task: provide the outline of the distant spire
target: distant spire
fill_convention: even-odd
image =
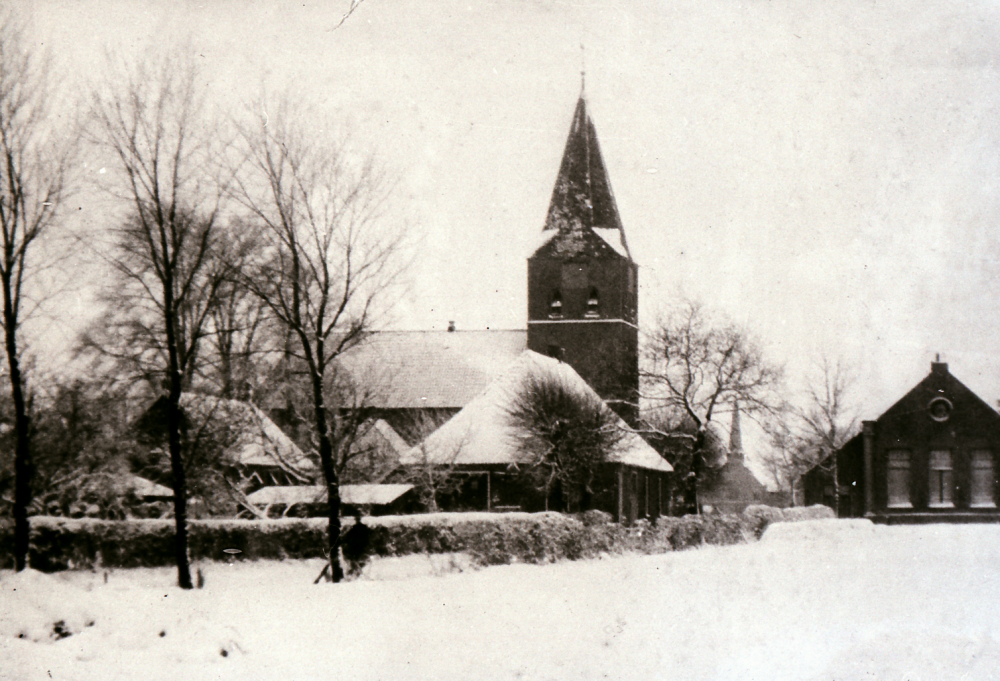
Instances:
[[[740,420],[740,413],[738,400],[734,400],[733,405],[733,410],[730,433],[730,440],[729,444],[730,458],[734,460],[743,461],[744,457]]]
[[[585,73],[586,69],[585,58],[585,48],[583,43],[581,41],[581,92],[580,96],[582,99],[585,95]]]

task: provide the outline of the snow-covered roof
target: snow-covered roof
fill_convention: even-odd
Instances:
[[[372,426],[372,431],[376,432],[385,443],[397,454],[401,454],[408,450],[409,446],[406,442],[397,432],[392,426],[382,419],[377,419]]]
[[[608,228],[596,227],[592,229],[596,234],[616,251],[620,255],[627,258],[631,257],[627,248],[622,230],[617,228]]]
[[[182,393],[180,400],[180,408],[191,428],[199,429],[205,427],[214,432],[226,446],[226,455],[234,463],[245,466],[277,466],[297,476],[309,476],[315,472],[316,466],[282,430],[255,405],[245,402],[196,393]],[[152,438],[165,437],[163,414],[166,397],[161,397],[139,419],[136,426]]]
[[[537,234],[531,248],[530,253],[533,254],[552,240],[558,233],[558,231],[554,229],[550,229],[546,230],[543,230]]]
[[[528,377],[545,377],[562,382],[571,389],[598,399],[597,393],[566,363],[526,350],[504,373],[491,383],[452,418],[401,458],[401,464],[429,463],[465,465],[511,464],[522,462],[527,458],[521,446],[519,434],[509,421],[509,406]],[[642,468],[667,472],[672,471],[672,467],[638,435],[629,431],[617,448],[609,457],[611,461]],[[628,426],[619,418],[620,427],[628,431]]]
[[[302,503],[308,504],[325,502],[328,498],[325,484],[316,486],[271,486],[260,489],[247,496],[248,501],[258,506],[265,506],[278,504],[291,505]],[[360,484],[358,485],[342,485],[339,489],[342,503],[354,505],[388,505],[413,488],[411,484]]]
[[[131,475],[129,479],[129,487],[135,496],[140,498],[153,497],[173,497],[174,493],[173,490],[165,486],[136,475]]]
[[[200,417],[209,417],[238,430],[235,442],[228,450],[237,462],[243,465],[279,466],[285,469],[314,471],[316,466],[282,430],[256,406],[246,402],[225,399],[193,393],[184,393],[181,398],[181,407],[186,413]]]
[[[365,342],[341,356],[338,360],[356,382],[371,389],[369,406],[388,409],[461,408],[509,366],[526,347],[526,330],[486,330],[482,331],[391,331],[372,334]]]

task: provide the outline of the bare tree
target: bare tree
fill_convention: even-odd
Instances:
[[[207,321],[207,345],[196,370],[208,383],[209,387],[223,397],[249,400],[263,388],[262,384],[279,358],[280,333],[269,314],[266,304],[246,286],[245,271],[251,264],[260,245],[259,235],[252,225],[240,220],[233,220],[219,235],[221,266],[228,274],[221,283]]]
[[[816,458],[821,461],[840,448],[858,432],[859,419],[856,408],[851,404],[850,394],[854,381],[854,375],[851,369],[842,359],[832,360],[825,355],[818,362],[807,389],[807,404],[799,412],[803,430],[816,450]]]
[[[508,418],[518,435],[522,449],[532,456],[526,473],[545,494],[545,502],[547,510],[554,485],[558,483],[562,498],[561,506],[568,510],[588,510],[594,493],[593,484],[599,468],[617,448],[625,435],[625,429],[619,427],[619,418],[595,395],[576,389],[557,377],[529,375],[520,387],[508,409]]]
[[[771,442],[771,451],[765,454],[764,461],[777,482],[791,492],[793,504],[798,502],[795,496],[802,476],[817,466],[831,476],[836,486],[837,473],[835,452],[858,432],[859,422],[856,410],[851,406],[850,393],[854,378],[849,366],[841,359],[832,360],[826,355],[815,363],[812,375],[808,378],[804,401],[801,407],[785,403],[764,426]]]
[[[699,427],[685,415],[665,408],[645,413],[635,429],[662,456],[670,463],[674,470],[669,482],[670,510],[671,515],[697,512],[697,501],[696,494],[698,484],[707,482],[706,477],[723,465],[729,453],[728,448],[719,435],[710,425],[705,427],[704,432],[699,439]],[[696,452],[695,447],[700,439],[701,449]]]
[[[116,253],[111,265],[136,294],[127,301],[133,306],[142,303],[146,313],[142,318],[162,355],[167,393],[166,419],[174,496],[178,582],[182,589],[192,588],[187,547],[186,482],[182,458],[180,400],[185,378],[189,378],[217,293],[228,275],[222,259],[210,257],[216,249],[219,218],[226,188],[212,169],[219,167],[217,153],[219,127],[208,120],[197,66],[190,58],[170,56],[123,71],[102,91],[95,93],[92,111],[96,140],[116,158],[120,181],[113,191],[127,207],[128,216],[116,234]]]
[[[686,301],[660,323],[647,337],[644,366],[641,370],[645,398],[658,409],[672,413],[678,422],[685,422],[693,428],[695,437],[692,484],[689,489],[694,494],[695,484],[706,468],[707,458],[708,428],[718,410],[738,402],[744,413],[771,412],[777,403],[775,393],[781,381],[782,369],[768,362],[755,341],[747,332],[728,322],[714,322],[698,302]]]
[[[46,62],[36,57],[24,35],[23,28],[6,9],[0,13],[0,172],[0,285],[3,297],[3,329],[14,421],[15,483],[14,506],[15,532],[15,568],[19,571],[26,568],[29,542],[28,507],[31,501],[32,464],[31,459],[30,422],[25,395],[25,379],[22,365],[20,332],[26,313],[26,290],[38,264],[38,253],[42,240],[57,224],[58,211],[67,194],[73,139],[61,136],[53,127],[49,107],[52,97]]]
[[[339,481],[345,484],[377,483],[398,466],[399,453],[408,448],[398,434],[385,432],[378,422],[382,382],[376,374],[379,368],[367,367],[357,374],[336,362],[326,373],[324,402],[328,407],[328,430],[333,452],[334,468]],[[281,378],[273,382],[281,395],[265,396],[268,401],[278,401],[281,406],[274,410],[274,417],[295,437],[297,444],[319,464],[319,441],[314,427],[313,398],[309,371],[302,361],[291,356],[281,362]],[[390,438],[398,440],[394,449]]]
[[[338,405],[327,405],[326,383],[337,356],[361,342],[372,326],[387,291],[401,271],[400,252],[402,232],[385,224],[383,214],[391,189],[372,159],[353,156],[343,144],[332,144],[307,133],[307,128],[296,124],[296,108],[287,99],[273,108],[254,107],[269,114],[242,130],[248,156],[238,182],[237,197],[262,225],[264,245],[259,262],[248,283],[294,340],[293,355],[305,365],[312,398],[312,424],[328,493],[331,576],[336,583],[343,575],[339,560],[340,510],[339,482],[332,429]]]

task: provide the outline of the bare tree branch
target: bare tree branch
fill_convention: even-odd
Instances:
[[[225,259],[211,257],[216,247],[216,236],[227,188],[219,169],[219,126],[210,122],[197,66],[190,57],[170,56],[119,69],[106,91],[95,92],[92,105],[93,139],[118,159],[117,185],[132,211],[116,234],[118,271],[123,276],[122,301],[142,300],[152,305],[139,328],[152,332],[157,338],[150,345],[165,352],[168,389],[166,414],[177,532],[176,557],[180,587],[192,588],[187,551],[187,498],[185,473],[182,456],[180,399],[185,383],[190,381],[207,319],[229,270]]]
[[[311,384],[314,432],[328,492],[330,557],[334,582],[342,575],[337,554],[340,533],[338,460],[334,447],[337,405],[328,406],[326,384],[333,363],[339,355],[363,341],[403,264],[398,256],[403,232],[384,223],[384,210],[392,187],[370,158],[355,158],[343,143],[334,144],[312,137],[296,120],[302,109],[286,97],[271,108],[273,115],[248,122],[241,130],[246,159],[236,180],[233,195],[262,227],[263,248],[247,286],[265,303],[275,318],[296,341]],[[268,110],[263,104],[250,108],[254,112]]]
[[[673,422],[672,428],[690,428],[695,434],[688,489],[688,505],[697,508],[696,481],[716,458],[724,463],[724,457],[710,456],[709,426],[719,410],[737,403],[745,414],[772,413],[780,402],[777,395],[782,379],[782,369],[768,361],[753,338],[745,331],[730,323],[713,321],[700,303],[686,300],[673,313],[661,320],[646,339],[645,360],[640,370],[644,397],[661,421]]]

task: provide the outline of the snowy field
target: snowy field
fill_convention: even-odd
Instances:
[[[775,525],[758,544],[696,550],[649,557],[620,557],[543,566],[519,565],[470,570],[460,557],[389,559],[372,564],[362,579],[340,585],[311,585],[321,566],[317,560],[203,565],[205,588],[185,593],[175,587],[172,569],[116,570],[108,574],[85,572],[56,574],[0,572],[0,674],[5,679],[253,680],[538,679],[714,679],[898,681],[1000,679],[1000,526],[882,527],[859,521],[825,520]],[[73,634],[55,641],[53,624],[59,631]]]

